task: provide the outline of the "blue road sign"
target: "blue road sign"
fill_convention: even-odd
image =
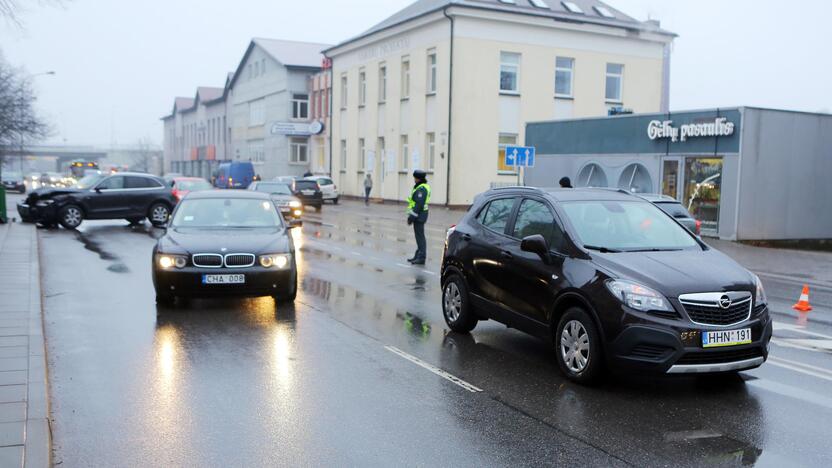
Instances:
[[[534,167],[535,163],[535,153],[536,155],[535,147],[507,146],[505,153],[505,166],[513,166]]]

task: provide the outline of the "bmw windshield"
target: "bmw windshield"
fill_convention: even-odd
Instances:
[[[172,228],[248,228],[279,227],[283,225],[279,214],[271,201],[254,199],[212,198],[208,199],[186,199],[182,201],[174,216],[172,223]]]
[[[585,248],[609,252],[686,250],[701,249],[700,245],[688,231],[676,223],[663,212],[650,203],[635,201],[597,201],[583,201],[565,202],[561,205]]]

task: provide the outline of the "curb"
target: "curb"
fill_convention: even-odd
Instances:
[[[31,261],[30,280],[29,324],[28,328],[29,338],[27,397],[27,406],[24,445],[24,468],[51,467],[51,431],[49,417],[48,370],[46,355],[40,268],[40,239],[35,230],[33,243],[30,256]]]

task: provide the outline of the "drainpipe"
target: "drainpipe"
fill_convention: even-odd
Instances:
[[[450,44],[449,77],[448,106],[447,152],[446,155],[446,197],[445,206],[450,206],[450,201],[451,161],[452,137],[452,109],[453,87],[454,42],[454,33],[455,23],[454,18],[447,13],[448,7],[443,8],[443,14],[450,22]]]
[[[327,97],[327,110],[328,120],[326,128],[329,150],[329,177],[334,179],[333,170],[333,154],[332,127],[334,121],[332,113],[333,106],[331,101],[333,96],[332,90],[333,88],[333,82],[334,60],[324,54],[325,57],[330,60],[329,76],[327,86],[325,86],[325,90]]]

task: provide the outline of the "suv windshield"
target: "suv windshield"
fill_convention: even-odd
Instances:
[[[82,189],[89,189],[106,176],[99,174],[95,174],[93,175],[89,175],[82,178],[72,185],[73,188]]]
[[[563,210],[575,228],[582,244],[588,248],[612,251],[644,251],[694,249],[700,246],[689,232],[674,222],[651,203],[634,201],[579,201],[562,203]]]
[[[291,190],[287,184],[279,183],[264,183],[260,182],[255,186],[254,190],[259,192],[263,192],[272,194],[287,195],[292,195]]]
[[[184,200],[177,210],[172,222],[172,227],[177,228],[185,227],[212,228],[228,227],[237,228],[276,227],[282,226],[280,216],[271,201],[251,199],[230,199],[200,199]]]

